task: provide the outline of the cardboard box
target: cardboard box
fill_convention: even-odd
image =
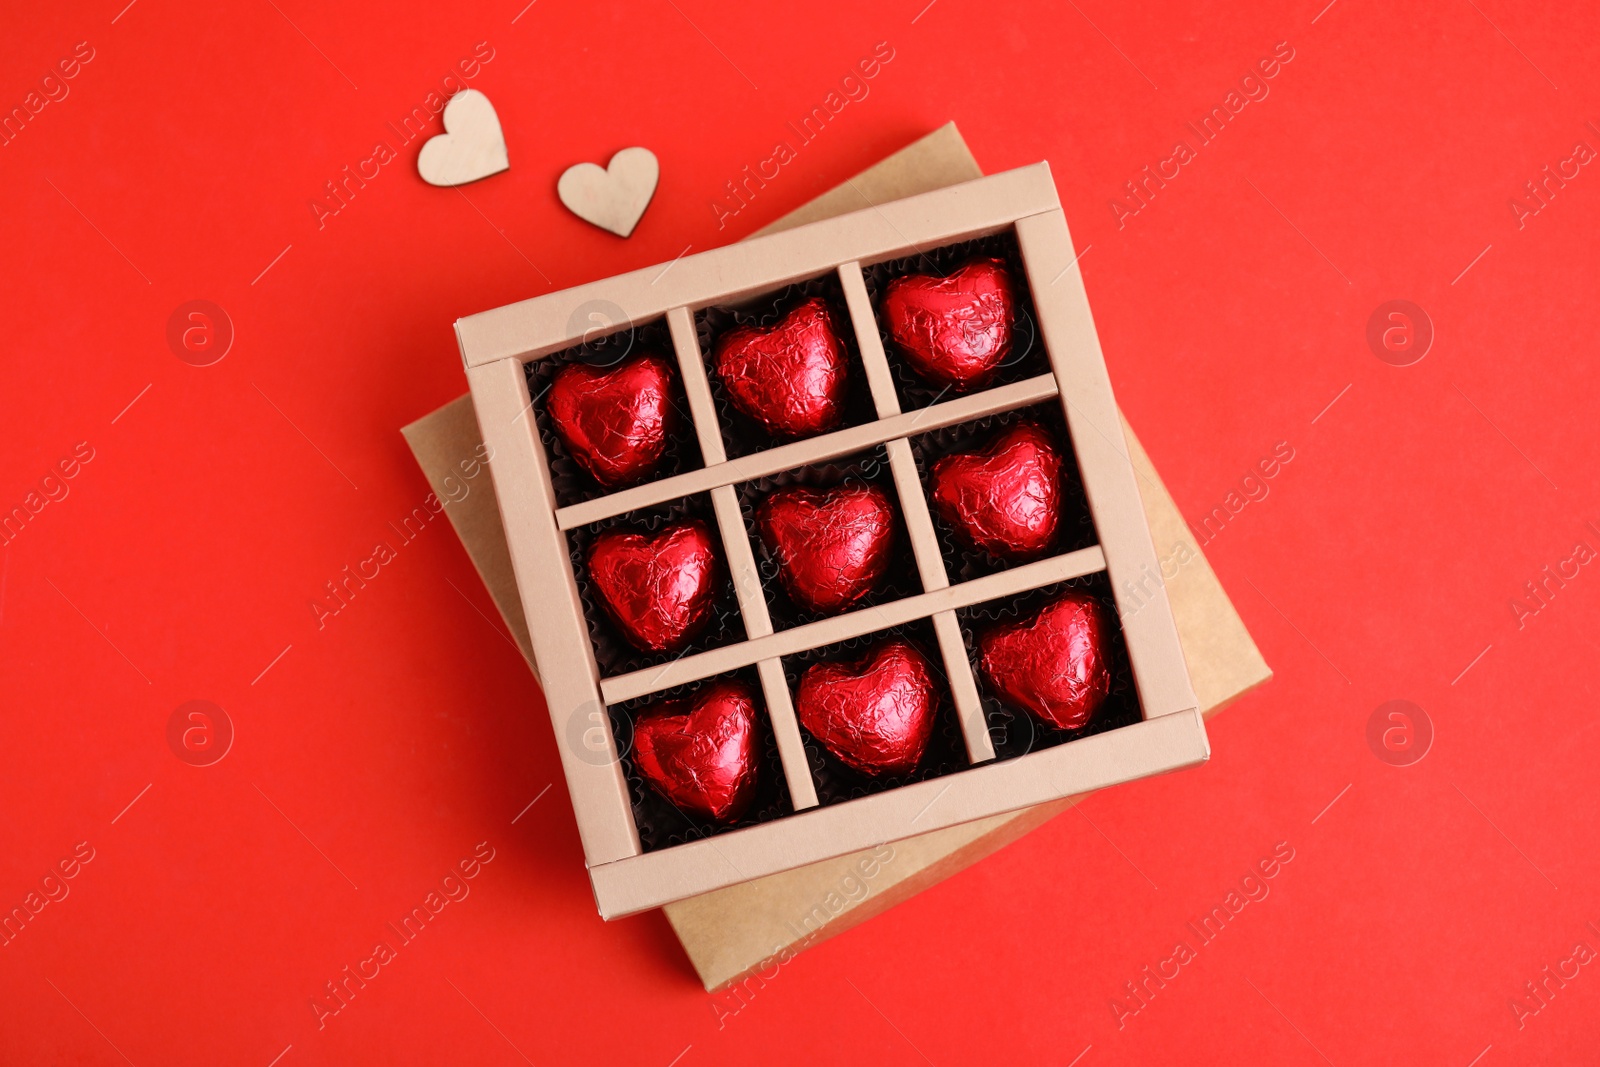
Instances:
[[[1160,570],[1067,230],[1047,164],[1040,164],[852,213],[465,318],[456,330],[490,460],[525,616],[539,620],[530,630],[600,911],[611,918],[879,844],[1199,762],[1210,754],[1164,588],[1133,583]],[[882,446],[887,456],[924,591],[901,599],[775,632],[736,493],[738,484]],[[1114,598],[1139,705],[1137,722],[998,761],[956,613],[1103,571]],[[912,436],[1046,401],[1060,404],[1098,543],[1039,561],[951,583],[942,559],[913,456]],[[923,620],[932,626],[965,744],[966,769],[864,796],[820,798],[784,672],[784,659]],[[610,708],[748,667],[758,673],[792,811],[780,818],[652,850],[641,841]],[[606,309],[612,331],[666,324],[704,464],[623,491],[561,502],[525,365],[582,344],[594,309]],[[826,434],[728,458],[697,328],[697,312],[762,297],[815,278],[838,279],[877,418]],[[1015,243],[1049,369],[1042,373],[903,412],[863,271],[880,263],[998,234]],[[701,493],[709,496],[746,633],[745,639],[603,678],[579,588],[568,532]]]
[[[1004,847],[1085,798],[1075,797],[895,842],[893,858],[871,879],[859,879],[860,863],[871,858],[872,849],[688,898],[666,906],[665,913],[708,992],[848,930]],[[1122,423],[1159,557],[1182,563],[1162,572],[1197,695],[1208,717],[1272,675],[1130,427]],[[403,428],[409,446],[447,512],[517,646],[533,668],[531,643],[515,584],[499,511],[493,494],[452,492],[451,477],[459,463],[477,455],[482,442],[469,396],[464,395]],[[973,179],[982,173],[953,123],[947,124],[854,176],[759,232],[773,232],[834,214]]]

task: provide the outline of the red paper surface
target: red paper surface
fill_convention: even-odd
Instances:
[[[1508,3],[1168,5],[805,4],[782,16],[750,4],[390,4],[338,11],[294,0],[232,6],[116,0],[15,12],[0,40],[0,108],[19,107],[0,152],[5,374],[0,507],[37,507],[1,554],[0,906],[41,906],[0,953],[0,1062],[141,1064],[958,1062],[1131,1063],[1557,1063],[1589,1058],[1600,1030],[1599,922],[1594,709],[1600,508],[1593,322],[1600,173],[1575,159],[1600,147],[1594,12]],[[1229,516],[1205,547],[1279,677],[1215,721],[1208,767],[1107,792],[990,860],[753,984],[741,1000],[705,995],[658,914],[607,925],[596,918],[541,698],[446,522],[402,524],[428,490],[397,429],[464,389],[450,325],[458,316],[738,238],[951,117],[990,172],[1044,158],[1054,167],[1120,400],[1188,517]],[[505,124],[511,171],[457,191],[425,186],[395,128],[465,59]],[[560,171],[639,143],[661,158],[660,190],[628,242],[575,220],[554,197]],[[1397,298],[1425,308],[1435,336],[1422,362],[1397,368],[1368,347],[1368,317]],[[193,367],[168,347],[168,318],[192,299],[223,307],[236,337],[220,363]],[[1377,759],[1367,724],[1388,700],[1413,701],[1432,725],[1432,749],[1408,767]],[[235,736],[210,767],[180,761],[187,720],[173,715],[196,699],[222,708]],[[464,861],[476,874],[408,944],[391,930]],[[322,221],[309,205],[345,167],[378,171]],[[349,567],[379,571],[335,613],[310,606]],[[1169,176],[1137,212],[1109,206],[1146,167]],[[1205,944],[1188,925],[1236,891],[1240,910]],[[1238,91],[1241,110],[1203,147],[1191,126]],[[741,206],[723,196],[745,166],[778,171]],[[822,133],[801,142],[800,119],[833,104]],[[73,78],[42,82],[85,41]],[[875,78],[841,83],[877,50]],[[1278,50],[1273,78],[1239,84]]]

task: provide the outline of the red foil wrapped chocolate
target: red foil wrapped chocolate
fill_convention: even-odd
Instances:
[[[976,451],[946,455],[935,462],[930,473],[931,493],[936,512],[969,543],[1000,559],[1019,560],[1039,555],[1054,544],[1060,523],[1062,458],[1050,435],[1033,423],[1021,421],[997,437],[988,447]]]
[[[938,696],[931,669],[922,655],[907,642],[893,638],[878,645],[864,660],[856,663],[820,662],[808,667],[801,679],[795,701],[798,721],[831,753],[853,769],[875,776],[913,770],[921,760],[933,732]]]
[[[608,369],[579,362],[568,363],[556,373],[548,395],[547,411],[557,434],[575,461],[605,488],[614,489],[642,480],[657,469],[665,453],[674,416],[671,397],[672,371],[664,357],[645,352]]]
[[[914,273],[891,280],[882,302],[882,311],[890,336],[918,373],[935,384],[964,389],[985,383],[1011,352],[1015,297],[1009,272],[998,259],[975,259],[946,277]]]
[[[588,576],[602,606],[631,644],[647,652],[667,652],[681,649],[705,626],[712,614],[718,562],[710,533],[698,519],[672,525],[652,538],[636,532],[610,530],[595,537],[588,556]]]
[[[755,695],[743,681],[725,679],[706,686],[690,700],[673,701],[649,710],[634,722],[634,763],[641,776],[666,799],[682,810],[719,822],[734,822],[748,807],[757,787],[758,739]]]
[[[715,367],[733,405],[776,437],[798,437],[832,430],[842,423],[848,375],[848,356],[835,330],[826,302],[815,297],[795,307],[775,325],[767,328],[741,327],[728,332],[718,341],[715,351]]]
[[[796,487],[775,490],[757,508],[756,519],[759,536],[778,565],[778,577],[789,596],[805,610],[832,613],[843,611],[874,590],[888,571],[894,538],[894,514],[886,492],[874,485],[856,484],[825,490]]]
[[[979,637],[979,668],[991,687],[1005,701],[1031,713],[1057,728],[1074,731],[1087,725],[1110,691],[1109,645],[1104,607],[1092,597],[1073,593],[1056,600],[1028,620],[994,628]]]

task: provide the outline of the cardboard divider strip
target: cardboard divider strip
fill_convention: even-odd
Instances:
[[[732,580],[747,636],[753,638],[765,637],[773,632],[762,582],[740,509],[736,491],[732,486],[721,486],[711,491],[711,497],[729,571]]]
[[[462,318],[457,323],[457,334],[465,365],[469,368],[511,357],[526,361],[566,348],[576,341],[573,313],[591,301],[602,300],[624,307],[634,325],[656,318],[676,307],[697,307],[711,302],[732,303],[834,270],[842,260],[878,261],[917,251],[920,247],[1002,230],[1019,217],[1051,210],[1060,204],[1047,163],[1040,163],[917,196],[716,249]],[[714,295],[707,293],[707,278],[730,282],[733,288],[718,287]]]
[[[932,430],[1024,406],[1057,396],[1058,388],[1055,374],[1043,374],[1023,381],[986,390],[910,412],[775,447],[558,509],[554,512],[559,529],[565,531],[697,493],[860,452],[893,439]]]
[[[664,664],[601,680],[599,688],[607,704],[618,703],[755,664],[762,660],[794,654],[899,626],[943,611],[964,608],[1103,570],[1105,562],[1100,546],[1091,547],[1004,570],[944,588],[805,624],[770,635],[705,651]]]
[[[1191,710],[1198,706],[1187,672],[1164,584],[1158,581],[1153,592],[1138,601],[1128,591],[1144,575],[1160,575],[1160,565],[1142,507],[1139,486],[1126,445],[1081,273],[1073,268],[1073,245],[1063,212],[1059,209],[1017,221],[1016,232],[1034,298],[1044,344],[1061,388],[1060,398],[1110,577],[1134,677],[1146,719]]]
[[[850,261],[839,266],[838,271],[877,415],[882,418],[900,414],[901,410],[876,319],[859,261]]]
[[[902,438],[887,442],[886,446],[892,474],[899,497],[907,531],[924,590],[929,591],[946,588],[950,584],[922,485],[908,440]]]
[[[549,502],[555,498],[544,445],[535,432],[523,364],[514,359],[472,368],[468,371],[478,422],[491,451],[490,468],[504,523],[520,533],[508,541],[516,581],[524,596],[535,595],[527,613],[541,622],[531,628],[533,648],[540,662],[566,664],[566,670],[545,673],[545,697],[572,799],[587,864],[592,865],[642,854],[628,791],[597,682],[598,670],[569,558],[566,536],[557,528]],[[601,748],[588,746],[592,737],[604,738]]]
[[[932,615],[932,621],[943,660],[954,706],[959,720],[969,760],[973,765],[995,759],[995,751],[958,621],[953,610],[945,610]]]
[[[692,312],[682,306],[669,311],[666,317],[678,362],[686,398],[694,424],[703,460],[707,467],[724,462],[726,456]]]
[[[799,811],[818,806],[818,799],[790,691],[779,659],[772,658],[759,661],[757,665],[769,718],[794,809]]]

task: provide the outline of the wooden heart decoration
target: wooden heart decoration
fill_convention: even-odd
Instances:
[[[448,187],[469,183],[508,169],[509,165],[506,146],[497,114],[485,95],[476,89],[465,89],[451,97],[443,112],[443,122],[446,132],[429,139],[421,148],[417,165],[420,176],[431,185]]]
[[[558,182],[558,194],[563,204],[577,216],[601,228],[625,238],[631,234],[652,198],[659,179],[659,164],[653,153],[644,147],[630,147],[615,153],[605,170],[591,162],[578,163],[564,171]]]

